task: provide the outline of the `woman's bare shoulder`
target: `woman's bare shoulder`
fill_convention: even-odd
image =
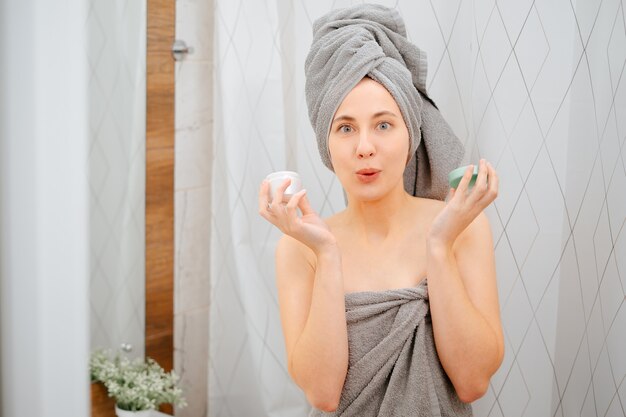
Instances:
[[[440,211],[446,204],[446,202],[441,200],[421,197],[413,197],[414,201],[416,201],[419,205],[430,208],[430,209]]]
[[[337,226],[341,224],[344,218],[345,213],[345,209],[341,211],[336,213],[332,215],[325,218],[324,219],[325,222],[332,228],[333,226]]]
[[[420,218],[429,223],[431,222],[433,218],[442,211],[446,204],[445,202],[440,200],[420,197],[413,197],[413,201],[416,213]]]
[[[485,245],[489,247],[493,247],[493,237],[489,219],[485,212],[481,211],[477,216],[458,237],[456,246],[459,248],[474,246],[478,244]]]

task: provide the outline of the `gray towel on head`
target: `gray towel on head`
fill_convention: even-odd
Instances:
[[[427,284],[425,280],[415,288],[398,289],[379,292],[365,292],[346,294],[346,313],[348,328],[349,356],[349,367],[339,406],[334,413],[326,413],[313,408],[309,417],[328,416],[357,417],[421,417],[472,416],[471,406],[460,401],[439,360],[435,347],[429,310]]]
[[[335,10],[314,21],[313,29],[313,42],[305,63],[306,84],[305,88],[309,117],[315,132],[322,161],[329,169],[333,170],[328,147],[328,137],[333,117],[344,98],[360,80],[367,76],[382,84],[391,94],[399,106],[410,135],[410,160],[404,172],[405,189],[411,195],[442,200],[446,197],[448,190],[448,173],[459,165],[464,155],[463,146],[427,95],[425,83],[427,70],[426,54],[407,40],[404,23],[397,11],[380,5],[365,4],[343,9]]]

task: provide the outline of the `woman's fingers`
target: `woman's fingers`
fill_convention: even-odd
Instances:
[[[481,166],[479,170],[479,174],[473,190],[471,194],[471,204],[476,204],[480,206],[481,210],[488,206],[497,196],[498,184],[498,179],[495,170],[491,164],[481,159]]]
[[[448,201],[454,201],[453,207],[459,210],[469,213],[476,213],[481,211],[486,207],[497,197],[498,185],[498,179],[495,170],[492,165],[484,159],[480,159],[478,166],[478,173],[473,186],[468,193],[469,186],[474,170],[473,165],[468,166],[456,189],[450,192]]]
[[[473,188],[477,188],[480,193],[486,191],[487,186],[487,182],[488,168],[485,159],[481,159],[479,162],[479,168],[477,177]]]
[[[306,190],[302,189],[292,196],[286,206],[289,209],[295,209],[299,207],[300,206],[300,202],[303,198],[305,196]]]
[[[306,194],[306,190],[302,190],[303,196],[299,199],[298,203],[298,207],[299,207],[301,211],[303,216],[309,215],[311,214],[315,214],[315,212],[311,206],[307,196]]]
[[[445,200],[446,202],[447,203],[451,201],[453,199],[456,192],[456,189],[454,188],[449,188],[449,189],[448,195]]]
[[[286,204],[282,205],[284,206],[284,210],[288,213],[290,218],[298,213],[296,211],[297,209],[298,201],[302,194],[302,189],[301,191],[291,196],[289,200]]]
[[[259,189],[258,202],[259,206],[258,209],[260,215],[264,217],[269,214],[268,211],[268,205],[270,198],[270,192],[269,182],[265,179],[261,184]]]
[[[498,195],[499,183],[499,179],[496,172],[494,167],[489,163],[488,166],[489,172],[488,176],[489,180],[488,186],[488,190],[487,194],[491,201],[495,200]]]
[[[292,196],[287,203],[283,202],[285,192],[292,180],[287,178],[275,191],[270,202],[270,196],[269,183],[264,181],[259,192],[259,213],[265,218],[278,227],[283,229],[293,223],[298,218],[297,209],[299,205],[299,201],[306,192],[306,190],[302,190]]]
[[[464,174],[456,189],[455,194],[460,194],[461,196],[465,196],[470,181],[473,174],[474,169],[474,165],[469,165],[466,169]]]
[[[291,179],[287,177],[279,187],[277,187],[276,191],[273,197],[272,204],[274,206],[278,206],[282,204],[284,196],[285,191],[287,188],[291,183]]]
[[[476,180],[470,193],[469,200],[472,205],[478,201],[482,199],[487,189],[487,174],[488,168],[485,159],[480,159],[479,163],[478,174]]]

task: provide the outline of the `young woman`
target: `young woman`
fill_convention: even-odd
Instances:
[[[446,201],[413,196],[405,190],[404,174],[415,147],[406,114],[387,87],[365,75],[352,87],[332,114],[326,142],[330,163],[347,195],[347,209],[322,220],[311,207],[304,190],[297,193],[285,205],[281,201],[289,179],[271,196],[268,182],[264,181],[259,190],[259,213],[284,233],[276,248],[276,276],[289,373],[314,408],[311,415],[374,416],[434,416],[471,415],[470,403],[484,394],[503,357],[503,338],[499,314],[493,244],[488,220],[483,211],[497,196],[498,178],[490,163],[480,159],[477,181],[472,189],[467,189],[474,167],[469,166],[458,187],[449,190]]]

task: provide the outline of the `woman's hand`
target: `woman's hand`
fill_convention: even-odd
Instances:
[[[428,238],[429,244],[440,245],[446,248],[451,248],[456,239],[475,218],[498,196],[498,178],[492,165],[481,158],[479,165],[479,169],[475,185],[469,193],[467,191],[474,169],[473,165],[468,166],[457,188],[451,189],[447,199],[447,204],[434,220],[430,228]]]
[[[336,240],[328,226],[311,207],[306,195],[306,190],[302,190],[292,196],[287,204],[283,204],[283,195],[291,180],[287,178],[277,189],[270,203],[270,183],[264,179],[259,191],[259,214],[286,234],[308,246],[314,253],[318,254],[325,250],[336,246]],[[298,217],[297,208],[301,210],[303,216]]]

